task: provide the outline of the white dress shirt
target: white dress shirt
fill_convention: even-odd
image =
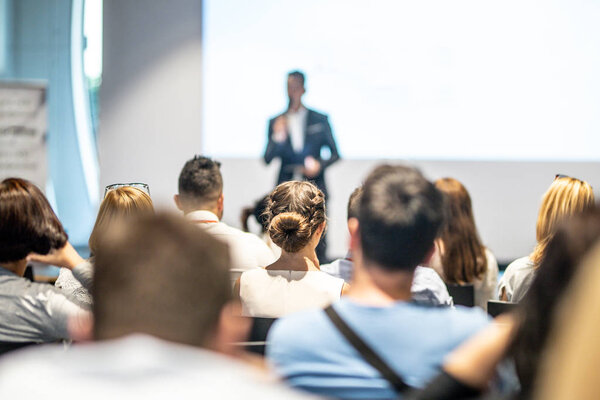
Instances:
[[[276,257],[266,244],[256,235],[239,230],[219,221],[219,218],[212,212],[205,210],[198,210],[187,214],[186,218],[193,222],[227,244],[230,250],[231,266],[230,272],[233,284],[244,271],[264,267],[273,263],[276,259]]]
[[[287,126],[290,136],[292,147],[296,153],[301,153],[304,147],[304,132],[306,125],[307,109],[301,106],[296,112],[288,111],[286,115],[287,119]]]

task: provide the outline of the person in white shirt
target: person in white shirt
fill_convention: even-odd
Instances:
[[[112,226],[108,234],[101,237],[95,259],[93,325],[79,331],[79,338],[88,336],[91,342],[76,343],[68,349],[52,345],[12,354],[0,359],[0,399],[58,398],[65,400],[85,398],[92,399],[120,398],[135,399],[199,399],[203,398],[228,399],[300,399],[304,397],[270,381],[264,372],[241,362],[240,347],[231,343],[246,340],[249,325],[233,312],[238,307],[233,299],[228,274],[228,250],[225,244],[178,217],[162,214]],[[35,383],[31,385],[31,377],[35,377]]]
[[[229,226],[221,221],[224,203],[223,181],[220,169],[220,163],[209,158],[201,156],[195,156],[194,158],[186,162],[179,176],[178,189],[179,193],[174,196],[174,200],[178,208],[184,213],[186,218],[229,245],[231,262],[231,274],[232,284],[245,271],[266,266],[272,263],[276,258],[274,254],[262,240],[254,235]]]
[[[314,308],[323,308],[337,300],[348,287],[343,280],[320,271],[315,249],[326,227],[325,202],[323,193],[314,185],[308,182],[290,181],[277,186],[269,196],[266,212],[269,233],[273,242],[281,248],[282,252],[279,259],[264,269],[258,269],[244,272],[236,283],[234,292],[238,294],[242,303],[242,314],[247,316],[275,318],[299,311]]]

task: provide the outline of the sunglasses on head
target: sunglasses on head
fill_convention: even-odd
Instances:
[[[121,187],[132,187],[140,190],[144,192],[149,195],[150,195],[149,187],[148,184],[143,183],[139,183],[135,182],[137,183],[117,183],[109,185],[105,187],[104,197],[106,197],[107,193],[113,190],[117,189]]]

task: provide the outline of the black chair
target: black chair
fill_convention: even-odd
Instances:
[[[518,303],[514,303],[494,300],[489,300],[487,304],[487,311],[490,316],[494,318],[501,314],[512,311],[517,307]]]
[[[448,292],[453,297],[454,305],[460,305],[468,307],[474,307],[475,303],[475,299],[474,288],[473,284],[447,284]]]
[[[12,351],[13,351],[29,346],[37,344],[38,343],[32,342],[4,342],[0,341],[0,356],[1,356]]]
[[[276,320],[275,318],[252,317],[252,325],[248,341],[245,345],[245,348],[250,352],[255,353],[260,355],[264,355],[265,351],[266,343],[266,339],[269,331],[272,325]]]

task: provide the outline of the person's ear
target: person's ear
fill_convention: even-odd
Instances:
[[[361,247],[360,234],[360,229],[359,222],[357,218],[350,218],[348,221],[348,228],[350,235],[350,239],[349,248],[353,254],[357,254]]]
[[[175,194],[173,197],[175,203],[177,208],[181,211],[184,211],[182,206],[181,201],[179,194]]]
[[[70,337],[73,341],[78,342],[93,341],[93,328],[94,324],[93,317],[91,313],[85,312],[87,313],[79,313],[73,316],[69,317],[67,323],[67,327]]]
[[[221,219],[223,215],[224,209],[224,195],[222,191],[217,200],[217,205],[218,215],[219,219]]]
[[[252,323],[250,318],[241,317],[242,307],[240,301],[231,301],[225,305],[221,311],[214,341],[214,347],[216,351],[226,354],[237,355],[244,349],[234,343],[246,342],[248,339]]]

